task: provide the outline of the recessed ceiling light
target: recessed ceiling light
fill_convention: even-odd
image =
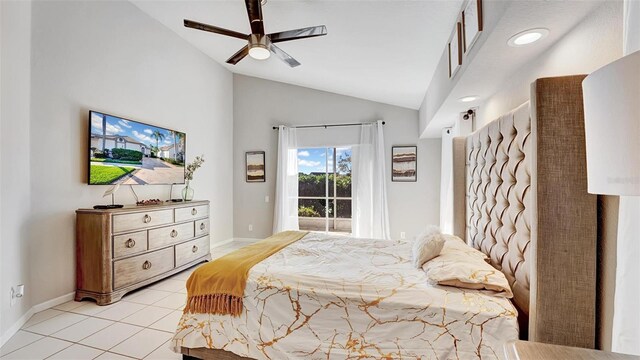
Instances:
[[[527,45],[533,43],[542,39],[549,34],[549,30],[544,28],[538,28],[534,29],[530,29],[519,33],[511,37],[508,41],[508,45],[514,47],[518,47]]]
[[[466,96],[458,99],[460,100],[458,101],[465,102],[470,102],[474,101],[478,99],[478,96]]]

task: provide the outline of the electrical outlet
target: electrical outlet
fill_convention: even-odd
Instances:
[[[267,196],[269,195],[265,196],[265,203],[268,203],[269,201],[269,196]]]
[[[401,239],[405,239],[406,237],[406,233],[404,232],[400,232],[400,237]]]
[[[10,292],[10,306],[12,307],[18,300],[24,296],[24,286],[25,285],[21,284],[15,287],[11,287]]]
[[[16,291],[16,295],[15,293],[16,298],[22,298],[24,295],[25,286],[22,284],[18,285],[17,284]]]
[[[249,224],[248,229],[248,231],[252,232],[253,230],[253,225],[251,224]]]

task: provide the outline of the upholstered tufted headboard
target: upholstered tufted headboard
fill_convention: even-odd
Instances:
[[[454,138],[454,231],[471,245],[489,255],[491,264],[505,274],[514,292],[514,302],[520,313],[521,337],[536,341],[591,348],[595,347],[597,214],[597,197],[587,193],[584,127],[581,82],[584,76],[537,79],[532,85],[530,101],[464,138]]]
[[[532,214],[535,210],[531,194],[531,170],[532,156],[530,111],[528,102],[466,138],[466,185],[467,189],[466,238],[469,243],[490,256],[491,263],[505,274],[514,292],[515,302],[522,310],[528,313],[529,307],[529,279]]]

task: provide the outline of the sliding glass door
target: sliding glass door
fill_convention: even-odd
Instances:
[[[298,149],[299,189],[298,212],[300,230],[329,232],[351,234],[351,148],[324,147],[326,148],[316,148]]]

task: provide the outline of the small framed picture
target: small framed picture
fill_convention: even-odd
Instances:
[[[450,40],[448,44],[449,60],[449,77],[452,78],[458,70],[462,63],[461,40],[461,23],[457,22],[454,28],[454,31]]]
[[[482,0],[469,0],[462,13],[463,37],[464,54],[468,52],[474,44],[483,28],[482,9]]]
[[[392,149],[392,181],[397,182],[417,182],[417,146],[394,146]]]
[[[265,151],[250,151],[246,153],[246,182],[266,182],[265,171]]]

